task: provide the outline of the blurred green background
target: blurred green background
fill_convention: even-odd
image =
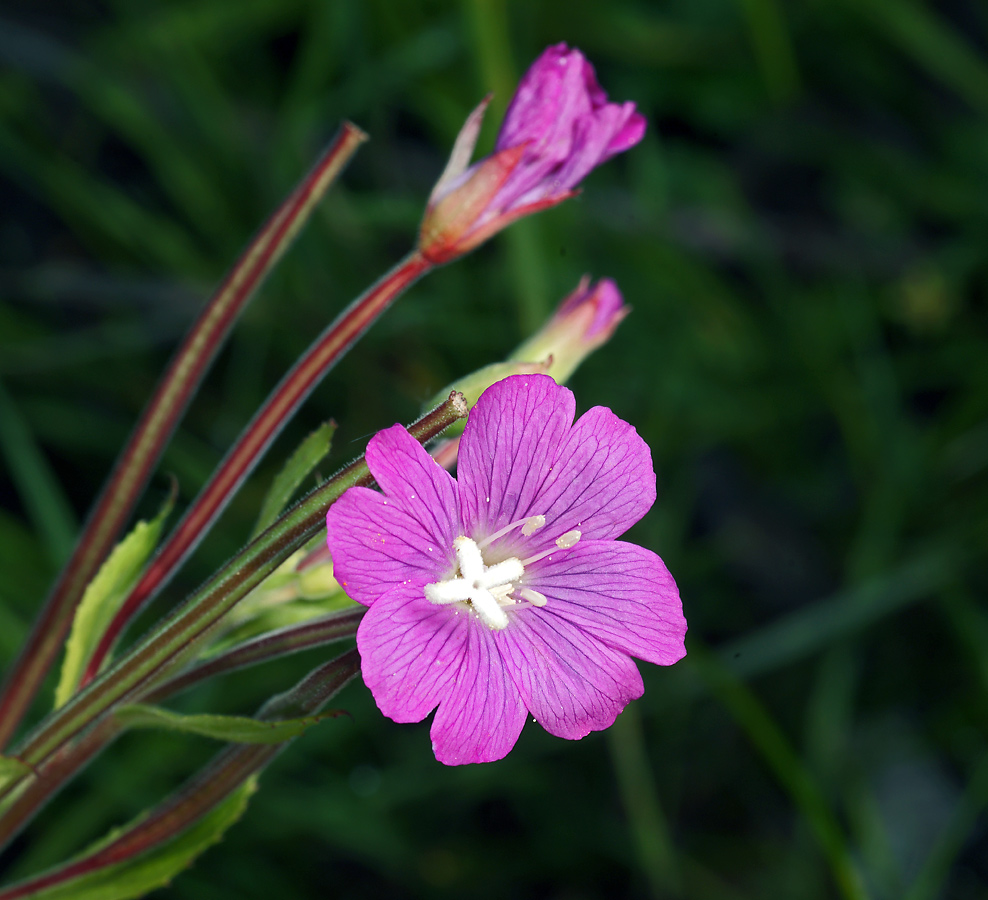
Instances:
[[[586,51],[613,100],[634,99],[651,123],[643,144],[589,177],[582,196],[513,229],[414,287],[317,391],[166,597],[172,604],[246,540],[270,476],[301,436],[332,415],[341,423],[333,459],[347,462],[375,429],[415,417],[420,403],[457,376],[506,355],[586,273],[615,278],[635,312],[572,381],[581,408],[604,403],[636,426],[654,449],[660,501],[629,537],[660,552],[678,579],[690,625],[690,657],[670,670],[642,665],[647,693],[608,731],[568,744],[531,725],[503,763],[447,770],[431,757],[426,724],[401,727],[383,719],[359,682],[338,699],[353,714],[307,733],[267,772],[244,820],[160,897],[319,898],[825,898],[855,895],[847,873],[858,871],[866,897],[919,899],[988,897],[988,613],[984,604],[988,495],[988,7],[976,0],[612,0],[427,2],[278,0],[4,0],[0,15],[0,659],[9,660],[89,504],[184,327],[252,233],[347,117],[372,136],[238,327],[164,461],[187,502],[278,377],[334,314],[409,248],[425,199],[464,117],[489,89],[496,97],[480,146],[486,152],[515,80],[546,44],[564,40]],[[156,800],[216,749],[206,741],[140,734],[119,742],[0,859],[5,880],[54,862]],[[321,659],[313,653],[225,680],[185,700],[184,708],[247,713]],[[141,511],[153,512],[168,486],[160,474]]]

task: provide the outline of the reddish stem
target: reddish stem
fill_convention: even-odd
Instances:
[[[211,678],[319,646],[353,637],[366,610],[361,606],[279,628],[236,645],[191,667],[159,685],[140,698],[143,703],[157,703]]]
[[[103,662],[128,624],[173,574],[205,534],[286,423],[327,372],[400,294],[433,266],[415,250],[342,312],[289,371],[245,429],[167,541],[160,549],[107,628],[89,662],[79,687],[84,686],[97,675]]]
[[[0,817],[0,847],[4,846],[24,828],[62,786],[116,738],[121,729],[111,717],[102,720],[74,744],[68,745],[50,758],[34,772],[34,776]]]
[[[63,644],[82,593],[117,540],[177,424],[235,320],[308,217],[317,202],[367,136],[352,124],[345,123],[338,136],[306,177],[263,226],[213,296],[180,347],[121,454],[90,515],[72,555],[56,581],[17,660],[8,671],[0,699],[0,747],[5,746],[22,719]]]

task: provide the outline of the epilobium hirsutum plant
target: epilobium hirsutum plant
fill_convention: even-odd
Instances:
[[[365,136],[350,124],[247,248],[183,342],[122,454],[0,695],[0,845],[13,839],[55,792],[124,731],[134,728],[166,728],[215,737],[229,746],[166,800],[105,840],[42,875],[0,890],[0,900],[50,896],[137,897],[169,880],[238,817],[264,766],[294,737],[321,718],[328,700],[359,671],[384,713],[399,721],[418,721],[438,707],[432,731],[436,757],[447,764],[498,760],[513,747],[528,711],[551,733],[573,739],[607,726],[643,686],[632,657],[667,665],[682,657],[685,625],[673,580],[654,552],[616,540],[655,500],[649,451],[632,426],[598,406],[574,422],[575,397],[560,385],[587,354],[609,339],[627,310],[613,282],[582,283],[545,327],[506,361],[468,377],[469,400],[455,388],[408,429],[393,426],[372,439],[366,453],[284,511],[299,485],[329,452],[332,427],[320,428],[293,454],[272,487],[248,545],[134,644],[115,653],[133,620],[168,583],[315,385],[388,306],[430,268],[461,256],[519,217],[569,198],[590,169],[641,140],[645,124],[632,103],[610,104],[582,53],[560,44],[545,51],[522,80],[489,158],[469,166],[485,103],[469,117],[426,209],[415,249],[336,317],[277,385],[172,532],[159,542],[168,507],[115,545],[183,412],[236,318]],[[358,644],[275,695],[252,717],[177,714],[157,704],[216,675],[355,636]],[[11,745],[45,678],[64,649],[53,711]],[[467,416],[462,442],[447,441],[434,460],[424,447]],[[458,461],[457,481],[444,471]]]

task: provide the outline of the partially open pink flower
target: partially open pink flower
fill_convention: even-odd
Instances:
[[[631,101],[621,104],[609,103],[592,67],[579,50],[560,44],[547,48],[522,79],[508,109],[495,146],[494,154],[468,168],[489,97],[471,114],[458,137],[447,167],[432,193],[420,235],[420,249],[432,262],[443,263],[473,248],[517,218],[557,204],[574,195],[574,189],[593,168],[642,140],[646,123]]]
[[[515,743],[529,712],[552,734],[573,740],[609,726],[627,703],[643,694],[643,683],[632,656],[666,666],[684,656],[685,623],[675,582],[656,553],[615,539],[643,516],[655,499],[655,478],[648,449],[635,430],[604,407],[594,407],[574,423],[574,394],[544,375],[517,375],[489,387],[471,411],[461,443],[457,480],[452,479],[399,424],[373,437],[365,458],[384,493],[353,487],[328,511],[327,538],[340,584],[352,598],[370,607],[357,632],[363,677],[381,710],[397,722],[417,722],[439,706],[430,732],[436,757],[445,764],[492,761],[503,757]]]

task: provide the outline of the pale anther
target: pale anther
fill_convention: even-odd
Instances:
[[[533,605],[539,607],[545,606],[547,602],[547,598],[539,592],[529,588],[523,587],[516,589],[519,596]]]
[[[529,536],[545,525],[546,519],[544,515],[536,515],[528,518],[522,528],[522,535]]]
[[[545,525],[546,520],[544,515],[534,515],[512,522],[479,542],[479,546],[483,548],[517,528],[521,527],[522,535],[529,536]]]
[[[557,550],[564,550],[569,549],[576,545],[582,536],[582,532],[578,529],[574,529],[565,533],[555,540],[556,547],[549,549],[525,559],[521,561],[523,566],[526,567],[536,562],[552,555]]]
[[[575,545],[580,539],[582,535],[580,531],[575,529],[564,534],[558,538],[555,543],[561,549],[567,549]]]

